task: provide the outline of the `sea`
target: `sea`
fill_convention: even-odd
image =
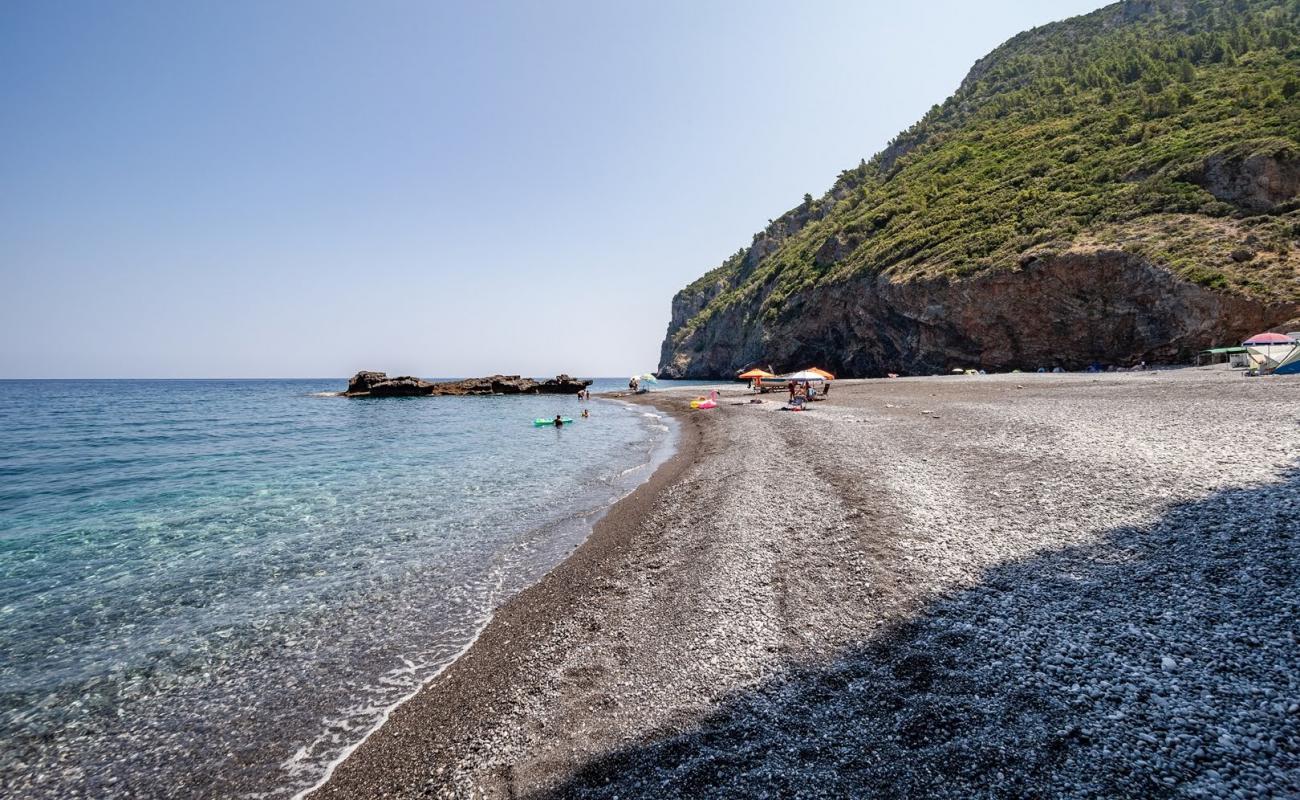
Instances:
[[[314,785],[391,710],[467,649],[503,601],[535,581],[581,543],[604,510],[643,481],[673,451],[675,425],[651,409],[610,400],[542,397],[337,398],[345,379],[315,380],[188,380],[0,381],[0,796],[17,798],[112,797],[291,797]],[[535,427],[532,420],[560,414],[576,419],[561,429]],[[591,390],[624,389],[627,379],[601,379]]]

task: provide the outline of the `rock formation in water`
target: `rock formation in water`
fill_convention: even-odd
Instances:
[[[792,370],[815,364],[841,374],[925,373],[969,366],[1002,369],[1184,361],[1204,347],[1232,344],[1259,330],[1300,325],[1300,96],[1300,5],[1278,0],[1245,0],[1230,5],[1200,0],[1125,2],[1021,34],[977,62],[956,93],[872,159],[842,173],[828,192],[781,215],[731,258],[677,294],[661,355],[661,376],[696,378],[728,377],[757,363]]]
[[[544,382],[515,375],[500,375],[445,382],[431,382],[410,376],[388,377],[384,372],[362,371],[352,377],[343,395],[351,397],[374,397],[468,395],[574,394],[586,388],[592,381],[573,378],[565,373]]]

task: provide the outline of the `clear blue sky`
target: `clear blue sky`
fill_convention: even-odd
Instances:
[[[673,292],[716,265],[807,192],[822,194],[840,170],[870,156],[955,88],[973,61],[1020,30],[1097,8],[1100,0],[869,2],[236,2],[119,2],[10,0],[0,10],[0,377],[343,376],[363,367],[435,377],[487,373],[623,375],[655,368]]]

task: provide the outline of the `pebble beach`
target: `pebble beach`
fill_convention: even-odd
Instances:
[[[784,396],[723,387],[716,410],[690,411],[690,390],[659,391],[637,398],[679,418],[679,450],[650,480],[611,509],[580,548],[542,580],[504,604],[475,644],[342,762],[311,798],[404,797],[1296,797],[1300,786],[1300,379],[1245,379],[1234,371],[1185,369],[1112,374],[1018,374],[837,382],[828,398],[802,413],[779,412]]]

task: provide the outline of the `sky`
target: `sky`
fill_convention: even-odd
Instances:
[[[336,377],[366,368],[435,378],[487,374],[618,376],[655,369],[674,293],[750,241],[769,219],[829,188],[840,171],[870,157],[954,90],[974,61],[1019,31],[1097,8],[1101,0],[845,2],[394,2],[9,0],[0,14],[0,377]]]

